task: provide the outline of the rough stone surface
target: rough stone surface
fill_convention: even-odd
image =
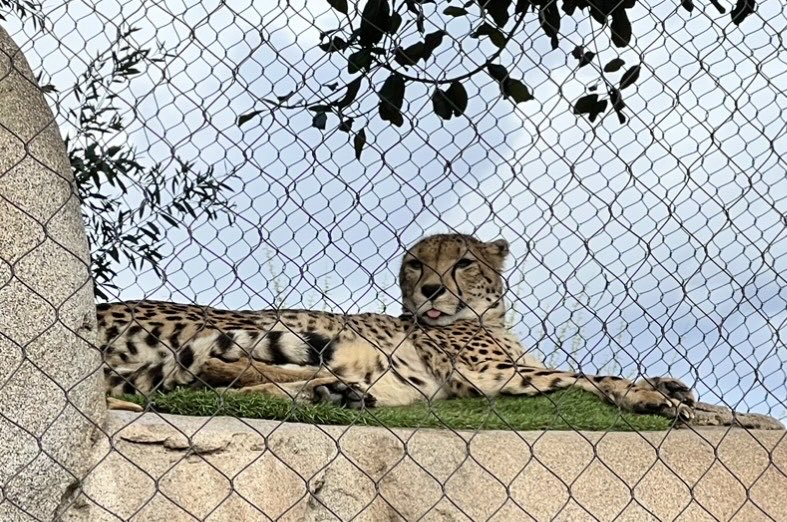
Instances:
[[[0,27],[0,395],[0,520],[52,520],[68,489],[86,473],[96,424],[103,420],[103,403],[98,379],[99,355],[87,342],[94,333],[95,311],[88,265],[88,249],[67,155],[52,114],[26,61],[6,32]]]
[[[556,432],[462,432],[289,424],[274,421],[183,417],[151,413],[111,412],[107,427],[113,450],[106,439],[97,450],[100,463],[85,483],[84,494],[74,504],[65,520],[249,521],[275,519],[290,521],[346,520],[373,521],[388,520],[601,521],[730,521],[787,520],[787,436],[784,431],[749,431],[739,428],[717,427],[642,433]]]

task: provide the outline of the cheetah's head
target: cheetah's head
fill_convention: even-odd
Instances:
[[[404,308],[425,324],[439,326],[449,325],[459,320],[479,320],[483,318],[484,323],[502,323],[505,315],[503,266],[509,251],[508,243],[501,239],[486,243],[471,236],[459,234],[439,234],[426,237],[409,248],[403,259],[399,279],[402,291]]]

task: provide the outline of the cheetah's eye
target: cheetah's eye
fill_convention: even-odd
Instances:
[[[419,270],[422,268],[422,264],[420,261],[416,260],[412,259],[414,260],[409,260],[406,264],[407,267],[414,270]]]
[[[461,269],[466,268],[470,266],[475,262],[473,259],[463,258],[458,261],[455,265],[455,267]]]

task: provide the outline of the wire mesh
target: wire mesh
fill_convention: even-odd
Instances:
[[[561,15],[557,29],[551,16],[577,2],[490,2],[484,11],[475,3],[390,2],[402,19],[400,34],[386,38],[379,66],[349,74],[351,26],[358,27],[361,7],[388,2],[156,2],[96,0],[32,4],[33,16],[10,9],[3,22],[38,76],[67,145],[91,249],[91,269],[98,301],[159,300],[234,310],[308,309],[343,314],[370,312],[400,316],[399,263],[406,247],[427,234],[458,232],[510,242],[511,258],[505,271],[510,329],[529,352],[552,368],[627,377],[669,375],[690,383],[703,401],[786,420],[787,219],[785,62],[782,37],[787,17],[781,1],[741,2],[722,16],[714,6],[669,2],[625,5],[634,37],[621,46],[625,25],[601,26],[587,10]],[[513,472],[473,447],[491,436],[481,429],[459,430],[437,415],[450,464],[429,462],[431,433],[387,424],[375,442],[343,426],[292,427],[293,409],[268,422],[239,419],[232,437],[256,453],[246,461],[221,462],[222,441],[207,427],[219,410],[207,408],[201,421],[175,420],[148,404],[145,416],[118,414],[101,430],[107,448],[79,482],[108,481],[143,491],[133,505],[114,504],[85,489],[66,503],[108,519],[155,519],[161,512],[190,520],[221,520],[239,514],[259,520],[304,517],[304,504],[326,519],[617,520],[778,520],[777,512],[758,492],[758,481],[772,474],[787,480],[771,446],[761,447],[766,464],[744,477],[720,448],[735,430],[705,436],[702,474],[687,482],[654,433],[635,433],[630,448],[648,463],[633,479],[603,449],[605,434],[569,429],[567,434],[496,432],[521,459]],[[400,126],[382,117],[380,92],[393,70],[407,79]],[[744,501],[721,506],[703,501],[702,480],[718,475],[744,491]],[[636,495],[657,474],[682,500],[671,508]],[[550,471],[558,466],[537,449],[560,440],[578,464],[568,475]],[[435,88],[448,89],[459,77],[468,105],[456,113],[434,101]],[[331,476],[356,476],[352,500],[328,503]],[[173,485],[197,474],[221,486],[185,495]],[[371,444],[392,460],[389,468],[372,471],[359,448]],[[521,483],[556,483],[565,496],[533,499]],[[397,481],[410,480],[423,495],[415,511],[395,492]],[[142,465],[134,443],[162,442],[157,466]],[[257,473],[282,479],[266,496],[248,483]],[[444,30],[432,52],[416,60],[412,46]],[[607,509],[590,506],[599,477],[607,478]],[[550,421],[558,427],[569,404],[558,398]],[[299,461],[288,440],[310,440]],[[506,427],[494,400],[485,409]],[[350,81],[360,78],[360,90],[349,99]],[[111,465],[125,466],[127,476],[111,475]],[[46,376],[67,398],[69,386]],[[150,441],[151,425],[168,434]],[[3,490],[13,488],[13,474],[4,477]],[[512,12],[500,25],[500,4]],[[505,67],[502,81],[488,63]],[[11,341],[26,360],[25,346]],[[58,315],[64,305],[48,303]]]

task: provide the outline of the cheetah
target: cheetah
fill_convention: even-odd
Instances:
[[[124,408],[124,403],[113,398],[125,393],[147,394],[183,386],[221,388],[229,393],[260,393],[310,402],[329,402],[352,408],[401,405],[459,397],[511,395],[533,396],[571,387],[581,388],[625,410],[688,420],[693,417],[694,394],[686,385],[673,378],[647,378],[635,383],[618,376],[599,376],[548,368],[527,352],[505,325],[505,282],[501,274],[510,250],[504,239],[487,242],[463,234],[438,234],[423,238],[405,252],[399,276],[404,314],[400,317],[371,313],[345,315],[307,310],[232,311],[169,302],[133,301],[98,305],[98,337],[105,364],[105,381],[111,407]]]

